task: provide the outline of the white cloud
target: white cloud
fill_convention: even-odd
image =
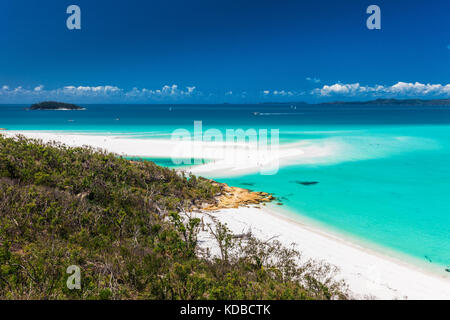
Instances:
[[[391,86],[378,85],[372,86],[362,86],[358,83],[346,84],[338,83],[331,85],[325,85],[321,88],[318,88],[311,91],[313,95],[326,97],[334,95],[347,96],[403,96],[407,97],[434,96],[450,96],[450,84],[443,85],[441,84],[424,84],[417,82],[413,83],[399,82]]]
[[[302,91],[282,90],[275,90],[271,91],[269,90],[265,90],[261,92],[264,97],[297,97],[302,96],[306,93]]]
[[[38,99],[42,100],[47,99],[65,99],[77,101],[90,101],[109,100],[138,100],[142,101],[153,100],[162,100],[167,98],[178,99],[194,96],[197,92],[195,86],[190,86],[185,89],[180,89],[176,84],[171,85],[166,85],[159,89],[154,90],[145,88],[140,89],[136,88],[127,91],[119,87],[110,85],[100,86],[67,86],[50,90],[46,90],[42,84],[32,89],[24,89],[21,85],[12,90],[8,85],[3,85],[0,89],[1,103],[12,101],[28,101],[33,102]]]
[[[185,87],[188,89],[188,93],[193,93],[196,88],[197,87],[193,86],[191,87]]]
[[[191,97],[197,94],[196,87],[194,86],[188,87],[184,90],[179,88],[177,85],[173,84],[174,85],[165,85],[160,89],[152,90],[154,89],[141,88],[143,89],[133,88],[132,90],[125,93],[125,96],[131,98],[144,98],[160,100],[168,98],[177,99],[185,98],[187,97]]]
[[[280,91],[275,90],[273,93],[273,95],[278,96],[293,96],[294,94],[293,92],[289,91],[282,90]]]
[[[53,91],[49,91],[50,93],[54,92],[59,93],[70,95],[81,96],[107,96],[112,94],[116,94],[122,92],[123,90],[115,86],[106,85],[108,86],[77,86],[79,87],[71,86],[66,86],[61,89],[57,89]]]
[[[401,94],[410,95],[427,95],[432,94],[430,95],[450,94],[450,84],[445,85],[437,84],[423,84],[418,82],[412,83],[398,82],[398,83],[388,88],[387,87],[387,92],[397,93]]]
[[[320,79],[313,77],[314,78],[308,77],[305,78],[305,79],[310,82],[316,83],[320,83],[321,81]]]
[[[19,86],[13,88],[7,85],[0,86],[0,103],[28,103],[46,100],[61,100],[71,102],[87,103],[92,102],[134,102],[175,101],[182,102],[203,100],[216,101],[220,98],[215,93],[198,91],[195,86],[189,86],[182,88],[175,84],[163,86],[157,89],[135,88],[128,90],[113,85],[95,86],[67,86],[50,90],[41,85],[30,88]],[[325,97],[386,98],[406,98],[410,97],[433,98],[443,98],[450,97],[450,84],[425,84],[418,82],[398,82],[392,85],[377,85],[369,86],[358,83],[338,83],[327,85],[308,91],[300,91],[283,89],[273,90],[265,90],[258,92],[249,92],[245,91],[237,92],[229,91],[224,94],[227,99],[257,99],[259,93],[259,99],[274,99],[279,100],[308,99]]]

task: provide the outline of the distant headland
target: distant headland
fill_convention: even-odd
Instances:
[[[84,110],[86,109],[82,107],[74,104],[65,103],[61,102],[49,101],[45,101],[43,102],[38,103],[31,105],[31,107],[27,109],[30,110]]]
[[[275,104],[296,106],[309,105],[317,105],[321,106],[326,105],[379,105],[387,105],[394,106],[392,105],[400,106],[404,105],[405,106],[450,106],[450,99],[431,99],[427,100],[421,99],[383,99],[382,98],[378,99],[365,101],[336,101],[316,103],[312,103],[310,104],[302,101],[298,102],[264,102],[260,104]]]
[[[347,102],[341,101],[336,101],[332,102],[320,103],[323,105],[332,104],[353,105],[357,104],[358,105],[397,105],[420,106],[450,106],[450,99],[433,99],[429,100],[417,99],[375,99],[377,100]]]

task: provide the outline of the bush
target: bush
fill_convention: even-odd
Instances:
[[[186,178],[173,170],[160,167],[151,162],[133,162],[103,151],[90,148],[71,148],[55,143],[47,144],[23,138],[7,138],[0,136],[0,299],[326,299],[345,298],[341,283],[334,283],[327,268],[320,269],[315,263],[296,266],[297,252],[282,248],[278,243],[264,243],[252,238],[244,242],[236,242],[224,225],[210,227],[221,245],[222,255],[219,259],[199,255],[197,240],[201,222],[197,219],[187,219],[183,213],[191,207],[205,202],[214,203],[214,195],[221,192],[220,187],[201,177]],[[81,268],[81,290],[69,290],[66,285],[67,277],[66,268],[75,264]]]

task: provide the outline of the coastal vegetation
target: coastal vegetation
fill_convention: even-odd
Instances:
[[[200,177],[189,176],[147,161],[131,161],[104,151],[86,147],[73,148],[57,143],[46,144],[22,137],[8,138],[0,135],[0,299],[344,299],[348,297],[343,283],[334,280],[335,269],[328,265],[311,261],[302,261],[299,253],[293,248],[285,248],[275,240],[261,241],[249,235],[241,236],[232,234],[225,225],[219,223],[205,225],[191,213],[194,208],[214,207],[228,190],[222,185]],[[216,240],[220,255],[211,255],[200,247],[198,237],[202,229],[210,232]],[[81,269],[81,289],[70,290],[66,284],[68,277],[67,268],[74,265]],[[268,194],[258,194],[266,200]]]
[[[40,103],[32,104],[29,109],[30,110],[84,110],[84,108],[80,106],[73,104],[66,103],[53,101],[45,101]]]

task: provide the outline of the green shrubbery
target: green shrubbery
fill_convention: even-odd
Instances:
[[[332,271],[329,267],[311,263],[296,266],[297,253],[274,242],[264,243],[252,238],[242,241],[230,234],[224,225],[210,226],[221,248],[221,258],[208,257],[198,254],[197,235],[202,222],[198,219],[185,219],[182,213],[191,206],[213,201],[220,188],[208,180],[196,177],[185,178],[174,171],[160,167],[150,162],[132,162],[114,155],[89,148],[71,148],[57,144],[47,144],[23,138],[12,139],[0,136],[0,298],[5,299],[322,299],[345,298],[340,285],[332,280]],[[68,290],[66,268],[74,264],[81,268],[82,290]]]

